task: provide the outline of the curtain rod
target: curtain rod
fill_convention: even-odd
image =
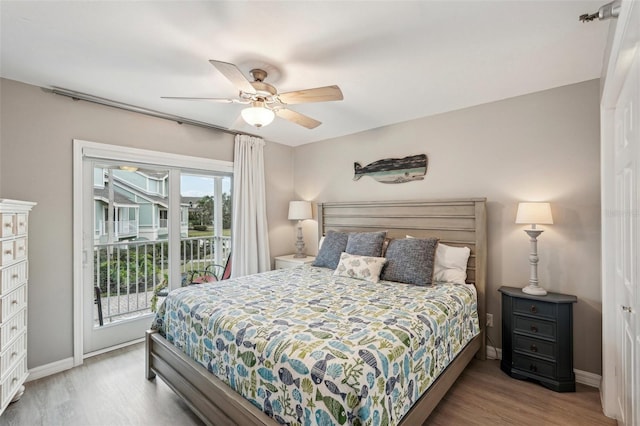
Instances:
[[[179,124],[188,124],[201,127],[213,129],[226,133],[236,135],[241,133],[251,136],[262,138],[262,136],[249,133],[236,131],[223,127],[199,121],[189,119],[145,108],[108,99],[59,87],[54,86],[51,88],[40,88],[44,91],[63,96],[68,97],[74,100],[82,100],[131,112],[134,112],[175,122]]]

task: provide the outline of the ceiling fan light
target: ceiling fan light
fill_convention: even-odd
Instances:
[[[274,119],[275,115],[273,111],[261,106],[257,106],[253,106],[246,108],[241,111],[242,118],[249,124],[256,127],[262,127],[270,124]]]

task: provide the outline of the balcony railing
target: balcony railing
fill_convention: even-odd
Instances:
[[[124,241],[107,244],[95,244],[94,249],[94,286],[98,287],[101,298],[102,316],[105,324],[151,312],[152,299],[158,286],[165,285],[169,275],[168,248],[168,240],[158,240],[156,241]],[[230,253],[230,237],[209,236],[207,237],[193,237],[181,239],[181,257],[180,266],[183,280],[187,280],[196,271],[202,271],[210,265],[223,264]],[[94,317],[98,326],[98,314],[97,309]]]
[[[114,238],[118,239],[128,237],[138,237],[138,220],[120,220],[111,222],[107,221],[99,221],[95,230],[95,236],[98,237],[103,236],[107,236],[109,231],[108,228],[109,223],[113,223]]]

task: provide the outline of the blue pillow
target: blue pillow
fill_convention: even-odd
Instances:
[[[340,232],[328,231],[317,256],[312,266],[324,267],[336,270],[339,263],[342,252],[345,252],[349,235],[349,234]]]
[[[381,275],[382,280],[412,284],[424,286],[431,285],[433,275],[435,254],[439,239],[433,238],[424,239],[412,238],[396,239],[390,241],[386,253],[387,262]]]
[[[348,240],[346,248],[346,253],[354,255],[373,257],[382,257],[382,250],[386,235],[386,231],[381,232],[355,233],[349,234]]]

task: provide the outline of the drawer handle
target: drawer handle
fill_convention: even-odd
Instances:
[[[529,371],[536,372],[537,372],[537,366],[533,364],[531,364],[529,369],[531,370]]]
[[[12,250],[10,248],[9,250],[5,250],[4,253],[5,255],[9,255],[12,254]]]
[[[20,227],[22,227],[26,224],[24,222],[20,222],[18,225]]]
[[[533,333],[537,333],[538,331],[538,330],[537,326],[533,325],[531,325],[530,329]]]
[[[17,274],[13,274],[12,277],[12,279],[18,279],[19,277],[19,275]]]
[[[18,248],[19,251],[23,251],[26,249],[22,246],[21,246],[19,247]]]
[[[530,310],[531,313],[537,313],[538,311],[537,306],[535,305],[531,305]]]
[[[14,351],[13,353],[12,351],[11,358],[13,358],[18,355],[18,353]]]
[[[16,377],[14,377],[11,382],[12,384],[18,381],[18,378]]]
[[[18,327],[14,325],[14,326],[11,327],[11,330],[12,332],[17,330],[18,328]]]
[[[12,306],[14,304],[18,304],[18,301],[16,300],[12,300],[11,302]]]
[[[537,352],[538,350],[537,346],[535,344],[531,344],[530,346],[530,350],[533,352]]]

